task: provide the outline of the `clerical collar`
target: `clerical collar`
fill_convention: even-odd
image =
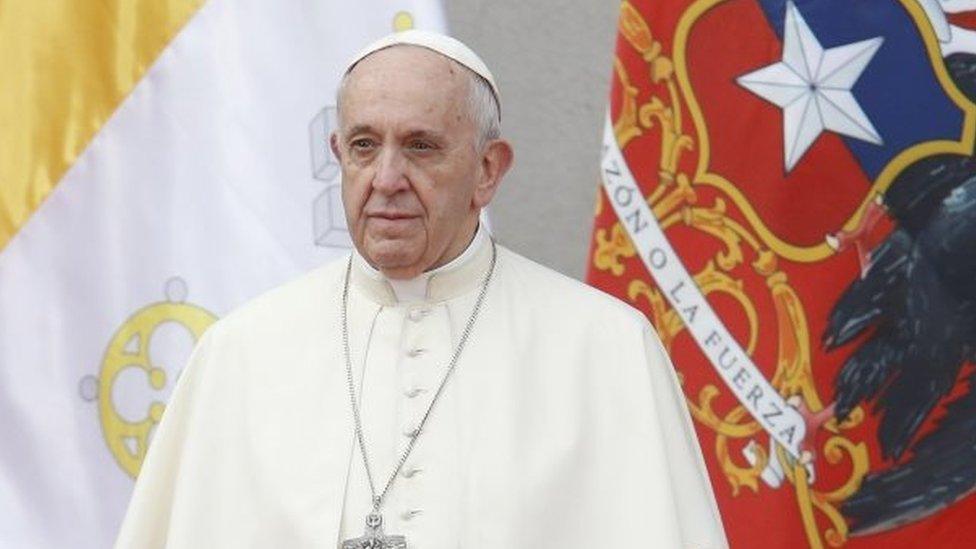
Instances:
[[[477,287],[490,262],[491,248],[488,244],[489,236],[484,224],[479,224],[475,236],[464,251],[449,263],[408,280],[397,280],[389,279],[370,265],[357,251],[353,249],[353,262],[352,281],[354,285],[366,293],[369,298],[384,305],[425,301],[441,301],[455,297]]]

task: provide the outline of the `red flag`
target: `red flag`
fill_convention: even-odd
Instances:
[[[735,547],[884,547],[959,546],[976,539],[976,416],[976,268],[976,131],[976,15],[935,0],[635,0],[622,3],[596,213],[587,281],[643,310],[657,329],[681,377],[730,542]]]

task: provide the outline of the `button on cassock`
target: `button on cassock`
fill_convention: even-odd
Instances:
[[[430,313],[430,310],[426,308],[417,308],[409,310],[408,315],[409,320],[415,322],[419,322]]]
[[[410,358],[415,358],[420,356],[426,352],[426,349],[422,348],[413,348],[408,351],[407,354]]]
[[[400,475],[404,478],[410,478],[414,477],[418,473],[423,472],[423,469],[419,467],[406,467],[401,470]]]
[[[423,509],[411,509],[405,511],[400,515],[403,520],[408,521],[419,515],[423,513]]]

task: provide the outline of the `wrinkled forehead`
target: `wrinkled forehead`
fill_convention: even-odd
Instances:
[[[471,78],[462,67],[446,57],[421,47],[397,45],[374,53],[362,59],[348,74],[340,89],[339,120],[344,128],[367,126],[371,128],[398,128],[405,131],[421,128],[430,131],[450,131],[451,127],[465,132],[473,122],[465,113],[469,103]]]
[[[471,77],[465,68],[447,57],[422,47],[407,45],[396,45],[375,52],[365,57],[350,70],[342,84],[339,91],[340,118],[345,118],[343,111],[353,107],[359,114],[381,110],[387,114],[416,114],[419,109],[433,116],[443,113],[455,113],[465,105],[470,94]]]

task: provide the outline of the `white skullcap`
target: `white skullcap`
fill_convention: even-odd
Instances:
[[[348,74],[361,60],[375,52],[396,45],[412,45],[426,48],[449,58],[464,66],[483,78],[489,85],[500,110],[500,94],[496,83],[492,74],[485,63],[476,53],[463,43],[453,37],[429,31],[413,29],[386,35],[367,46],[354,56],[347,65],[344,74]]]

